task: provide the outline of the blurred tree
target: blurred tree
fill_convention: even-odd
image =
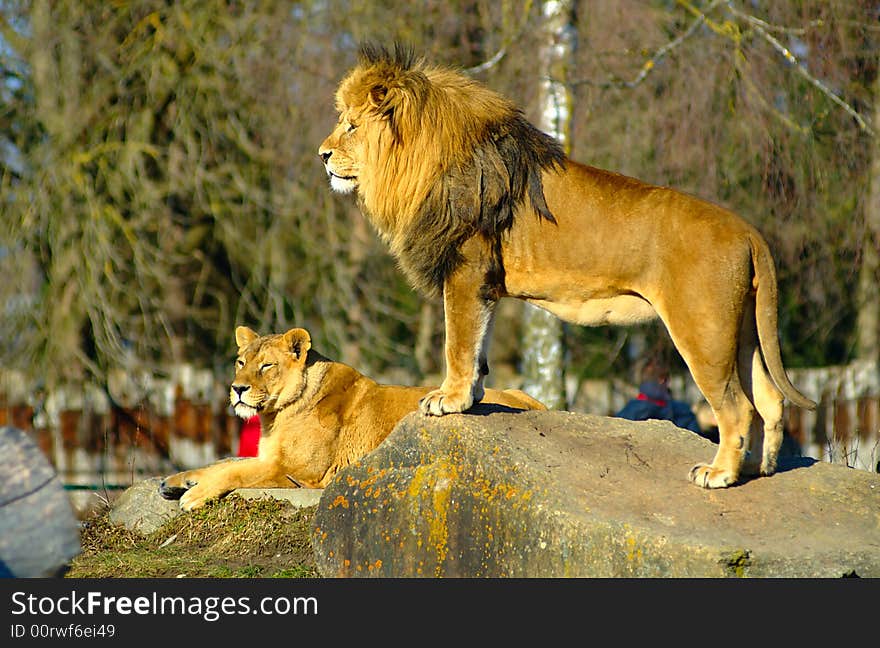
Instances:
[[[864,229],[858,285],[857,289],[856,354],[859,359],[880,364],[880,140],[876,135],[870,142],[870,152],[871,160],[868,172],[867,198],[864,205]],[[875,63],[873,70],[875,76],[873,89],[874,113],[873,123],[876,129],[880,124],[880,77]]]
[[[559,140],[564,146],[566,153],[570,153],[570,131],[573,106],[571,92],[566,84],[576,45],[574,3],[570,1],[550,0],[541,4],[543,21],[542,30],[543,43],[538,58],[540,62],[539,96],[538,103],[540,115],[536,125]],[[526,303],[523,310],[522,352],[523,389],[552,409],[566,408],[565,375],[565,358],[563,324],[555,315]]]
[[[355,206],[330,192],[315,150],[335,121],[332,94],[363,38],[410,43],[431,60],[458,65],[522,105],[537,124],[547,97],[539,74],[571,91],[570,131],[562,133],[573,158],[701,195],[729,206],[763,230],[776,256],[781,293],[780,323],[784,357],[788,366],[845,362],[875,343],[858,335],[877,330],[868,318],[877,302],[876,226],[876,140],[867,116],[877,114],[878,3],[867,0],[788,0],[770,3],[711,0],[598,0],[558,3],[579,45],[568,54],[572,63],[537,74],[537,53],[548,52],[546,2],[470,0],[355,3],[321,1],[135,0],[124,3],[85,3],[68,0],[3,0],[0,4],[0,267],[0,361],[52,383],[89,374],[99,376],[126,354],[157,365],[185,360],[214,364],[227,373],[234,325],[246,323],[264,332],[307,325],[320,348],[373,374],[400,367],[412,380],[439,370],[443,318],[409,288]],[[662,329],[566,328],[569,374],[607,376],[628,370],[627,343],[637,338],[652,346]],[[522,320],[497,322],[494,345],[521,335]],[[509,342],[504,355],[528,366],[520,350],[533,345]],[[515,335],[498,335],[506,325]]]
[[[868,119],[877,48],[877,2],[832,0],[757,4],[733,1],[611,2],[591,2],[591,20],[580,24],[583,47],[578,49],[573,147],[574,157],[660,184],[674,186],[726,205],[756,225],[768,239],[776,259],[781,291],[780,322],[783,356],[788,367],[846,362],[854,356],[856,307],[854,301],[861,253],[871,241],[863,237],[863,203],[871,134]],[[618,359],[596,362],[582,356],[572,344],[573,361],[579,366],[603,366]]]
[[[331,198],[314,152],[333,111],[328,105],[326,121],[315,120],[310,105],[326,105],[337,73],[329,69],[326,50],[308,51],[300,35],[312,28],[310,6],[268,1],[244,4],[222,1],[169,3],[144,0],[122,4],[37,1],[5,6],[4,37],[26,67],[28,94],[18,99],[14,114],[23,134],[14,142],[26,173],[4,172],[5,210],[10,216],[4,254],[16,267],[33,268],[40,280],[15,288],[30,301],[5,323],[23,342],[3,358],[56,382],[101,373],[127,352],[154,363],[200,359],[231,355],[231,333],[235,323],[248,323],[268,332],[295,324],[311,326],[323,348],[352,351],[347,341],[360,340],[366,360],[398,360],[404,349],[394,345],[415,311],[391,263],[374,254],[360,227],[352,227],[353,210],[343,208]],[[27,29],[12,29],[13,20],[26,20]]]

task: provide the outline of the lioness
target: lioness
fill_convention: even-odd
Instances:
[[[321,488],[329,483],[339,470],[376,448],[388,435],[403,416],[418,409],[418,401],[433,388],[381,385],[347,365],[327,359],[312,348],[310,334],[299,327],[282,334],[260,336],[249,327],[239,326],[234,333],[238,349],[234,378],[230,390],[230,402],[236,414],[245,419],[259,414],[262,432],[257,457],[223,460],[203,468],[182,472],[165,478],[158,488],[165,499],[180,499],[180,507],[185,510],[197,509],[207,501],[243,487],[297,487]],[[518,410],[547,408],[520,390],[491,390],[487,390],[483,401]]]
[[[698,463],[689,472],[689,480],[708,489],[735,484],[742,474],[773,474],[782,437],[783,398],[810,410],[816,405],[791,385],[781,361],[777,329],[777,286],[772,256],[759,231],[732,212],[697,197],[568,160],[557,141],[532,126],[512,102],[456,70],[427,64],[402,47],[363,46],[360,61],[342,80],[335,95],[339,123],[318,149],[334,191],[356,193],[359,204],[416,288],[444,297],[447,374],[440,387],[421,399],[421,411],[435,415],[464,411],[484,396],[487,348],[496,301],[507,296],[523,299],[580,325],[634,324],[660,317],[718,421],[720,442],[712,464]]]

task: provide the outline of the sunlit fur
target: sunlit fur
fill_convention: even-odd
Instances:
[[[406,413],[417,411],[419,400],[433,388],[381,385],[346,365],[326,358],[311,348],[311,337],[305,329],[292,329],[283,334],[260,336],[248,327],[237,327],[236,332],[238,351],[235,376],[230,391],[230,403],[237,415],[248,418],[256,412],[260,418],[262,433],[257,457],[221,461],[206,467],[175,474],[161,481],[160,494],[169,499],[180,498],[180,507],[186,510],[197,508],[210,499],[222,496],[237,488],[297,487],[322,488],[333,479],[339,470],[356,461],[377,447]],[[488,390],[483,401],[511,410],[546,409],[542,404],[519,390]]]
[[[414,284],[425,292],[439,294],[447,276],[461,263],[460,246],[477,233],[493,241],[512,225],[515,208],[528,198],[542,217],[553,220],[544,202],[540,178],[541,170],[561,165],[564,155],[558,143],[532,126],[512,102],[453,69],[431,66],[399,47],[392,52],[367,46],[362,52],[362,62],[343,79],[335,96],[340,122],[321,147],[333,189],[346,191],[356,184],[359,202]],[[342,182],[336,176],[351,177]]]
[[[429,65],[403,48],[364,47],[360,62],[342,79],[335,97],[340,122],[318,149],[328,173],[349,178],[342,188],[355,188],[359,203],[415,287],[429,294],[442,294],[445,312],[445,377],[441,386],[421,399],[420,410],[435,415],[465,411],[479,397],[485,369],[484,357],[494,301],[507,296],[526,300],[568,321],[581,325],[634,324],[660,317],[716,417],[720,440],[713,462],[695,464],[688,476],[693,483],[712,489],[736,484],[742,475],[773,474],[782,437],[783,399],[808,409],[816,406],[790,383],[782,364],[777,331],[777,289],[774,265],[768,245],[757,230],[731,211],[699,198],[566,159],[556,142],[529,124],[513,103],[457,70]]]

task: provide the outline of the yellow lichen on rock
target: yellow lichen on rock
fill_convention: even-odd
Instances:
[[[407,489],[408,500],[419,507],[422,519],[427,523],[427,538],[418,537],[417,543],[420,548],[425,543],[436,556],[435,576],[443,576],[443,567],[448,555],[448,517],[453,489],[458,480],[459,470],[454,462],[446,461],[439,461],[434,463],[416,467]]]

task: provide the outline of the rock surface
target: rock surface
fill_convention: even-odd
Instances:
[[[9,426],[0,427],[0,535],[0,577],[49,577],[62,575],[71,560],[81,552],[79,525],[61,481],[48,459],[25,431]]]
[[[296,508],[306,508],[317,505],[323,493],[323,489],[299,488],[242,488],[234,491],[234,494],[238,495],[245,499],[253,499],[272,498],[289,502]]]
[[[880,576],[880,475],[805,458],[781,460],[780,471],[772,477],[754,479],[724,490],[702,490],[685,479],[692,464],[713,459],[714,444],[662,421],[638,422],[560,411],[504,413],[482,405],[472,414],[430,418],[414,413],[405,418],[381,446],[358,463],[343,470],[325,490],[314,518],[313,543],[319,569],[323,576],[600,577],[801,577]]]
[[[110,521],[114,524],[123,526],[132,531],[147,535],[158,529],[165,523],[182,512],[177,501],[164,499],[159,493],[158,489],[161,478],[156,477],[135,483],[124,491],[113,504],[109,516]]]

